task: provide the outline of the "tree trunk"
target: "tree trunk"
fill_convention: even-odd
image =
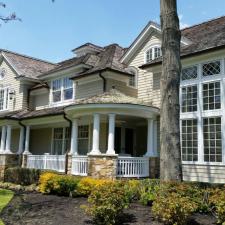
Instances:
[[[160,124],[160,143],[161,147],[160,154],[160,176],[161,180],[166,181],[182,181],[181,155],[180,146],[180,138],[179,115],[180,108],[179,107],[179,96],[180,74],[181,69],[180,56],[180,45],[181,33],[179,27],[179,21],[177,13],[177,7],[176,0],[160,0],[161,21],[162,37],[162,65],[161,88],[161,101]]]

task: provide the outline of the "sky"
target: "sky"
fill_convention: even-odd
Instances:
[[[9,13],[16,12],[17,16],[21,18],[23,22],[15,21],[7,23],[1,23],[0,30],[0,48],[6,49],[46,60],[53,62],[58,62],[73,57],[71,50],[87,42],[91,42],[101,46],[105,46],[113,43],[117,43],[124,47],[128,47],[142,30],[149,21],[151,20],[159,23],[160,8],[159,4],[160,0],[56,0],[53,4],[51,0],[2,0],[8,5],[5,9],[0,8],[0,15],[8,15]],[[177,0],[181,28],[196,24],[225,15],[225,0]]]

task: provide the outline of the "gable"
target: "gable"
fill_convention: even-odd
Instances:
[[[153,46],[157,45],[161,45],[161,38],[159,34],[155,32],[152,32],[146,39],[139,48],[134,52],[133,52],[132,56],[127,63],[128,66],[133,66],[138,67],[144,64],[145,62],[145,54],[148,49]]]
[[[127,64],[136,52],[139,51],[140,47],[144,45],[142,44],[145,43],[149,38],[151,36],[154,34],[156,34],[160,35],[161,33],[161,31],[159,25],[155,23],[150,21],[147,25],[138,36],[131,45],[121,59],[121,62]]]

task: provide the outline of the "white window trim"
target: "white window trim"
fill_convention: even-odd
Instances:
[[[64,91],[63,84],[63,79],[66,78],[71,78],[66,76],[67,77],[64,77],[56,78],[50,81],[50,85],[49,100],[50,105],[49,103],[50,108],[52,106],[56,107],[54,106],[60,106],[67,105],[74,101],[75,99],[76,84],[74,81],[72,86],[73,90],[73,94],[72,99],[64,100],[63,99],[63,89]],[[61,95],[61,100],[57,102],[53,102],[53,82],[56,80],[61,80],[61,89],[60,87]]]
[[[180,107],[182,103],[182,88],[193,85],[197,85],[198,95],[197,108],[197,112],[188,112],[182,113],[182,111],[180,108],[180,120],[191,119],[197,119],[198,128],[198,161],[182,161],[182,164],[193,165],[206,165],[225,166],[225,114],[224,116],[225,107],[225,59],[212,58],[212,60],[202,61],[198,64],[192,64],[198,67],[198,73],[196,78],[189,80],[180,80],[180,91],[179,95],[180,101]],[[222,145],[222,162],[204,162],[204,148],[203,127],[203,118],[208,117],[217,117],[221,117]],[[203,97],[202,88],[204,83],[216,82],[219,81],[220,83],[221,107],[220,109],[210,110],[203,110]],[[206,63],[214,62],[215,61],[220,61],[221,69],[220,74],[208,76],[203,76],[202,69],[202,65]],[[186,68],[192,66],[192,65],[188,65]],[[181,120],[180,122],[180,130],[181,128]],[[182,132],[179,133],[182,135]]]
[[[130,76],[128,81],[127,84],[128,86],[132,88],[137,89],[138,85],[138,69],[136,67],[132,66],[130,67],[129,67],[125,70],[127,70],[127,72],[133,71],[135,74],[134,75],[134,79],[135,85],[133,86],[134,85],[130,85]]]
[[[4,96],[3,105],[3,109],[0,109],[0,112],[3,112],[8,110],[9,108],[9,100],[10,102],[9,93],[9,86],[5,86],[7,87],[0,87],[0,91],[3,90],[4,90]],[[7,92],[8,89],[8,95],[6,94]]]
[[[160,52],[161,50],[161,44],[154,44],[156,45],[152,45],[147,48],[144,53],[144,61],[145,63],[149,63],[151,61],[147,61],[147,57],[146,56],[147,53],[151,48],[153,51],[152,55],[153,54],[152,60],[156,59],[155,56],[155,48],[160,48]],[[161,54],[162,56],[162,51]]]
[[[63,152],[65,144],[65,140],[66,140],[65,136],[66,132],[66,128],[70,128],[68,127],[53,127],[52,129],[52,133],[51,148],[51,155],[55,154],[54,153],[54,129],[60,128],[63,129],[63,133],[62,146],[61,152]],[[66,153],[65,151],[65,153],[64,156]]]

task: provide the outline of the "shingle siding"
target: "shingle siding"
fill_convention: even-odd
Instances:
[[[138,69],[138,98],[140,98],[148,102],[152,102],[154,106],[159,107],[160,105],[160,91],[152,85],[157,84],[157,88],[158,87],[158,83],[157,82],[153,82],[153,77],[153,73]],[[160,39],[156,36],[152,36],[144,42],[142,46],[133,57],[129,63],[129,66],[133,66],[137,68],[145,63],[145,53],[150,46],[160,43]],[[156,78],[154,78],[154,79],[158,79]]]

